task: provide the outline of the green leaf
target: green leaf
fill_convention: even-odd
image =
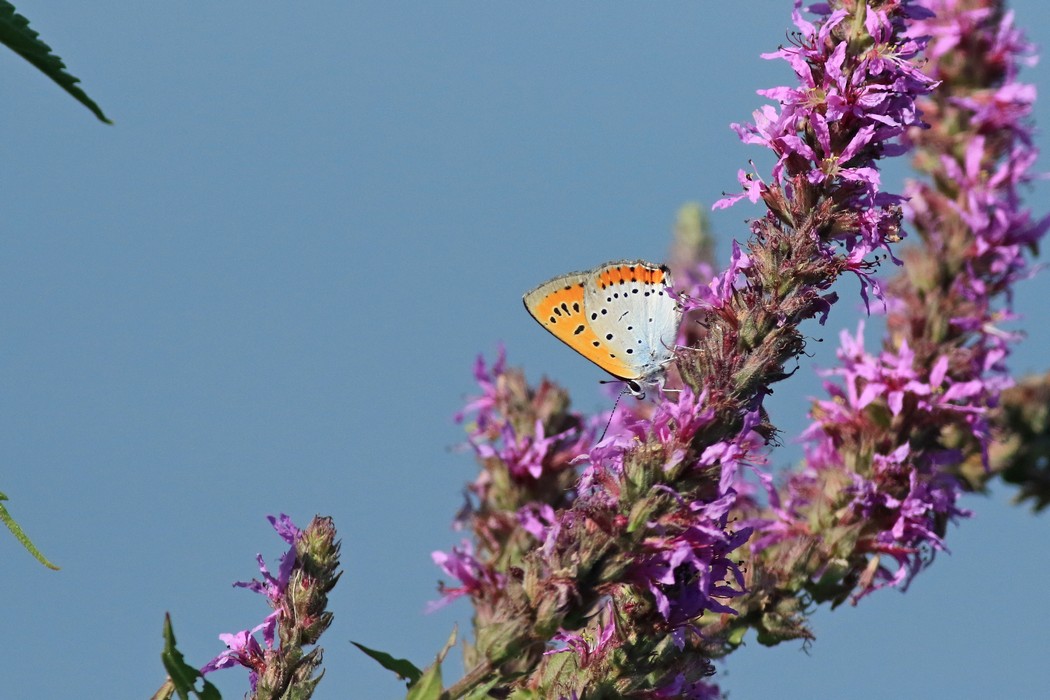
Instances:
[[[161,657],[173,689],[182,700],[188,700],[191,693],[201,700],[222,700],[216,687],[206,680],[203,680],[203,688],[200,692],[195,689],[196,680],[203,677],[198,670],[186,663],[181,653],[177,649],[169,614],[166,614],[163,633],[165,644]],[[154,697],[158,697],[166,688],[162,688]],[[171,697],[169,692],[165,697]]]
[[[497,676],[484,683],[473,688],[465,695],[463,696],[463,700],[490,700],[496,696],[490,695],[490,691],[505,681],[505,679]]]
[[[438,654],[434,663],[427,667],[423,672],[421,677],[414,683],[410,687],[406,700],[443,700],[448,697],[443,691],[441,671],[441,665],[450,650],[455,643],[458,629],[454,628],[442,650]]]
[[[351,643],[364,653],[376,661],[382,666],[388,670],[392,671],[397,675],[399,679],[408,680],[409,684],[413,684],[421,677],[422,673],[416,666],[407,660],[395,658],[387,653],[369,648],[356,642],[351,641]]]
[[[36,548],[22,529],[18,524],[11,516],[4,506],[0,503],[0,519],[8,528],[16,538],[40,563],[53,570],[59,570],[58,566],[52,563]],[[6,495],[0,492],[0,502],[4,501],[8,499]]]
[[[440,667],[442,662],[436,660],[435,663],[428,667],[423,673],[419,680],[410,686],[409,691],[406,696],[406,700],[441,700],[443,687]]]
[[[77,85],[79,79],[66,72],[66,67],[60,58],[52,53],[50,47],[39,39],[39,35],[29,27],[29,20],[17,13],[14,6],[4,0],[0,0],[0,42],[29,62],[82,104],[94,113],[98,119],[108,124],[112,123],[104,114],[98,105],[82,90]]]

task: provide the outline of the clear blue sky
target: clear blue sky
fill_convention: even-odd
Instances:
[[[263,516],[283,511],[304,525],[314,513],[332,514],[342,535],[346,574],[330,600],[337,620],[325,637],[327,675],[317,698],[394,698],[404,694],[392,676],[351,648],[350,639],[426,664],[456,623],[469,630],[468,606],[422,615],[439,575],[428,554],[460,540],[448,524],[475,469],[451,417],[470,393],[472,358],[505,341],[511,362],[569,385],[583,410],[604,407],[597,370],[553,340],[521,309],[521,293],[547,277],[619,257],[663,259],[676,209],[687,200],[713,201],[736,186],[735,172],[753,158],[768,169],[766,154],[740,144],[728,127],[763,103],[754,91],[790,80],[786,65],[757,57],[787,40],[791,2],[431,3],[51,3],[16,3],[116,123],[108,128],[10,52],[1,54],[3,220],[0,260],[0,484],[16,517],[61,571],[47,572],[0,532],[3,645],[0,668],[4,697],[148,697],[163,679],[160,631],[167,610],[188,660],[201,665],[223,648],[216,635],[254,625],[267,613],[261,598],[229,585],[255,574],[254,554],[282,551]],[[766,649],[753,642],[730,658],[720,682],[735,698],[1034,697],[1045,689],[1050,524],[1009,503],[1007,488],[966,502],[978,515],[949,534],[952,549],[904,595],[889,591],[813,619],[816,643]],[[856,285],[847,285],[826,331],[824,349],[772,397],[772,419],[791,436],[818,385],[811,369],[857,319]],[[1029,336],[1012,360],[1018,371],[1046,370],[1048,276],[1044,274],[1018,293]],[[1030,39],[1050,47],[1050,9],[1036,0],[1014,3]],[[722,260],[754,210],[739,207],[713,215]],[[247,675],[236,669],[214,677],[228,699],[243,694]],[[1025,74],[1050,98],[1050,74],[1040,65]],[[1045,183],[1030,198],[1039,213],[1050,207]],[[772,459],[787,465],[799,454],[790,444]],[[1036,115],[1044,130],[1050,119],[1045,100]]]

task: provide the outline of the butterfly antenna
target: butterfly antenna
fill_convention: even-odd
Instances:
[[[617,396],[614,402],[614,405],[610,413],[610,415],[601,435],[595,443],[596,444],[600,443],[604,438],[610,426],[616,410],[620,402],[620,400],[627,391],[625,387]]]

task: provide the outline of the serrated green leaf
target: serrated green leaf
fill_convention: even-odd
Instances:
[[[369,648],[356,642],[351,641],[351,643],[368,656],[376,661],[385,668],[395,673],[399,679],[408,680],[410,685],[419,680],[423,672],[409,661],[405,659],[394,658],[390,654]]]
[[[66,72],[66,67],[61,59],[53,53],[50,47],[39,39],[38,33],[30,29],[28,19],[18,13],[13,5],[3,0],[0,0],[0,42],[26,60],[95,114],[98,119],[108,124],[112,123],[105,115],[97,104],[81,89],[77,85],[79,79]]]
[[[59,570],[58,566],[52,563],[38,550],[18,524],[11,516],[4,506],[0,503],[0,519],[8,528],[16,538],[26,549],[31,554],[41,563],[52,570]],[[0,502],[1,502],[9,499],[0,491]]]
[[[169,614],[165,614],[165,618],[163,634],[165,642],[161,657],[174,691],[178,694],[181,700],[189,700],[190,692],[200,700],[222,700],[216,687],[206,680],[203,680],[203,690],[197,691],[195,687],[196,680],[203,677],[198,670],[186,663],[182,654],[176,649],[176,642]]]

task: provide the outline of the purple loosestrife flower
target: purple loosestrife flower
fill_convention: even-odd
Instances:
[[[708,610],[720,613],[737,613],[734,609],[720,602],[718,598],[728,599],[739,595],[744,582],[739,565],[725,557],[749,540],[752,531],[746,527],[731,534],[726,532],[726,519],[733,500],[730,495],[708,504],[693,502],[687,508],[698,516],[685,527],[669,527],[661,523],[654,523],[650,534],[643,543],[645,551],[632,568],[632,572],[641,587],[647,588],[653,596],[659,612],[675,631]],[[674,641],[680,645],[680,637]]]
[[[527,474],[536,480],[542,475],[545,461],[552,449],[558,446],[566,438],[575,433],[572,429],[549,437],[545,436],[542,421],[537,420],[531,435],[518,436],[510,424],[504,424],[500,433],[499,443],[478,443],[474,446],[480,458],[497,458],[505,464],[512,477],[521,479]]]
[[[257,554],[257,560],[263,580],[254,579],[247,582],[235,582],[233,587],[242,587],[265,596],[269,605],[273,608],[273,612],[266,618],[260,627],[269,648],[273,646],[274,634],[279,616],[289,614],[283,604],[292,569],[296,563],[295,542],[302,534],[287,515],[282,514],[278,517],[266,516],[275,530],[291,547],[279,560],[278,574],[275,578],[269,571],[262,554]]]
[[[872,277],[877,255],[901,239],[902,197],[882,191],[878,160],[905,152],[904,134],[924,126],[917,103],[937,82],[916,67],[925,41],[908,33],[909,21],[929,15],[913,2],[876,1],[817,6],[817,22],[805,21],[796,2],[794,44],[771,55],[791,64],[800,84],[762,92],[778,103],[755,112],[754,124],[735,127],[744,140],[773,149],[778,159],[771,178],[741,175],[744,194],[721,201],[761,200],[769,211],[751,224],[751,239],[734,247],[729,269],[713,277],[699,265],[683,278],[691,295],[670,393],[618,409],[604,440],[593,445],[590,422],[568,411],[568,397],[547,381],[532,389],[500,359],[491,372],[480,362],[476,372],[484,395],[471,404],[478,416],[467,432],[482,465],[468,522],[476,536],[476,553],[462,550],[439,560],[465,582],[475,609],[475,643],[464,654],[471,679],[505,695],[520,690],[541,696],[713,697],[711,660],[737,646],[747,628],[756,627],[763,643],[810,636],[801,623],[805,586],[834,578],[864,556],[856,554],[864,512],[858,501],[852,523],[800,522],[799,514],[826,503],[829,493],[852,498],[868,490],[866,482],[811,465],[805,470],[806,487],[776,492],[765,465],[765,444],[776,435],[761,405],[772,384],[789,376],[784,367],[805,350],[800,322],[826,317],[836,297],[829,288],[843,273],[857,274],[864,294],[884,295]],[[954,386],[970,386],[948,360],[932,379],[915,372],[902,356],[878,377],[899,396],[902,416],[913,396],[964,423],[975,414],[960,409],[962,396],[943,397]],[[922,517],[925,502],[952,500],[920,479],[913,488],[865,503],[867,509],[896,508],[884,529],[911,537],[932,531]],[[770,493],[773,515],[763,514],[740,467],[750,467]],[[754,523],[764,528],[758,557],[742,566]],[[889,474],[916,455],[899,451],[879,465]],[[810,455],[835,457],[847,463],[834,444],[811,448]],[[813,548],[785,548],[790,537],[814,538]],[[865,552],[894,544],[870,537]]]
[[[799,187],[802,181],[826,191],[839,207],[852,209],[857,213],[828,238],[841,240],[857,260],[899,238],[899,196],[883,193],[875,159],[903,152],[899,145],[890,142],[921,122],[915,102],[916,97],[927,92],[934,81],[920,71],[912,61],[923,48],[923,40],[903,37],[905,13],[917,9],[906,3],[889,2],[869,7],[862,15],[871,46],[858,56],[848,57],[849,44],[840,40],[843,23],[855,20],[847,10],[814,5],[813,10],[825,15],[817,26],[801,17],[801,1],[797,0],[793,18],[798,31],[793,45],[762,56],[768,59],[783,59],[789,63],[799,80],[799,85],[758,91],[762,95],[779,102],[779,109],[767,105],[754,113],[751,125],[732,125],[745,143],[765,146],[778,155],[771,184],[767,186],[741,173],[746,197],[755,202],[757,189],[776,214],[781,210],[780,189],[789,197],[805,196],[809,188]],[[720,208],[738,202],[744,195],[724,198],[714,206]],[[868,286],[867,276],[860,274],[862,285]]]
[[[462,423],[470,413],[475,418],[468,428],[469,441],[481,460],[500,462],[514,480],[520,481],[529,477],[539,480],[567,467],[590,439],[590,433],[583,429],[580,417],[563,412],[568,402],[563,391],[546,382],[531,397],[521,395],[529,390],[519,372],[507,370],[505,353],[501,347],[490,371],[480,355],[475,365],[475,375],[483,394],[470,401],[465,409],[455,417]],[[530,422],[524,423],[526,412],[517,410],[516,401],[531,401]],[[487,479],[476,485],[475,490],[482,498]]]
[[[440,592],[444,595],[441,599],[428,605],[426,611],[432,612],[443,607],[457,598],[466,595],[478,597],[484,595],[486,591],[497,590],[501,585],[503,577],[491,570],[475,558],[470,541],[464,541],[459,548],[453,546],[451,554],[438,551],[432,553],[432,560],[449,575],[455,577],[463,584],[459,587],[451,588],[441,585]]]
[[[614,638],[616,631],[615,614],[611,604],[607,601],[601,613],[598,624],[599,634],[593,636],[586,632],[581,633],[562,630],[552,636],[552,641],[556,643],[563,643],[564,647],[548,649],[543,655],[573,652],[578,656],[580,665],[586,667],[601,660],[612,647],[610,643]]]
[[[434,553],[435,563],[457,567],[460,560],[480,572],[491,554],[499,553],[511,560],[519,556],[510,552],[533,545],[519,531],[519,512],[527,513],[543,506],[550,507],[570,503],[574,496],[572,489],[575,471],[572,464],[590,445],[593,431],[579,415],[568,411],[568,394],[546,380],[535,390],[528,386],[521,371],[507,367],[505,352],[501,347],[491,369],[480,356],[475,363],[474,375],[483,393],[472,400],[456,419],[467,424],[468,441],[484,468],[469,488],[468,502],[460,519],[469,523],[478,538],[477,559],[472,550],[454,550],[452,554]],[[467,589],[472,597],[486,595],[484,586]],[[494,585],[499,578],[487,577],[482,580]]]
[[[295,526],[290,517],[282,513],[277,517],[267,515],[267,519],[281,538],[290,545],[295,545],[298,539],[302,536],[302,532],[299,528]],[[294,556],[292,550],[280,559],[283,567],[284,560],[290,556]]]
[[[259,676],[266,668],[266,662],[264,650],[255,639],[254,634],[262,629],[268,623],[264,622],[250,630],[245,630],[232,634],[220,634],[218,638],[227,645],[227,649],[199,670],[202,675],[221,669],[239,665],[249,670],[249,681],[252,694],[256,692]],[[272,637],[267,646],[267,650],[272,649]]]
[[[309,697],[320,678],[321,649],[317,647],[304,653],[303,646],[316,644],[321,634],[331,624],[332,614],[325,611],[328,593],[338,580],[339,543],[335,539],[335,531],[329,518],[316,517],[304,531],[297,528],[288,516],[282,514],[278,517],[268,516],[268,520],[281,538],[291,546],[281,558],[277,575],[272,574],[260,554],[257,558],[262,579],[233,584],[263,595],[273,610],[258,626],[232,634],[223,634],[219,637],[228,647],[200,670],[202,674],[237,665],[248,667],[252,698]],[[260,645],[253,635],[262,632],[264,644]]]
[[[565,414],[545,412],[537,399],[560,393],[546,382],[534,393],[500,359],[494,367],[503,371],[497,375],[480,362],[476,373],[484,395],[471,404],[484,413],[468,431],[485,471],[470,489],[478,500],[469,517],[479,543],[478,554],[466,543],[449,554],[434,553],[435,562],[463,584],[454,588],[443,587],[441,605],[458,596],[470,596],[476,607],[477,650],[490,657],[494,649],[518,648],[529,628],[542,625],[550,630],[541,640],[526,643],[536,651],[501,662],[544,666],[548,643],[576,656],[592,677],[574,688],[558,687],[566,698],[610,676],[609,663],[622,662],[625,653],[651,655],[654,642],[666,637],[673,648],[696,647],[700,631],[691,621],[706,611],[732,611],[720,601],[738,595],[742,574],[728,555],[748,538],[749,531],[728,527],[727,514],[731,498],[709,503],[683,496],[667,485],[652,492],[653,503],[673,503],[672,510],[637,507],[637,553],[601,563],[611,552],[612,539],[631,529],[631,505],[651,491],[645,484],[655,472],[684,472],[696,461],[686,459],[694,434],[714,421],[712,412],[704,410],[704,397],[684,386],[677,402],[638,404],[639,413],[625,408],[615,416],[607,439],[592,448],[580,417],[571,417],[568,429],[548,439],[545,425],[564,423]],[[650,617],[663,630],[658,637],[633,640],[624,652],[625,639],[614,633],[625,609],[638,609],[635,590],[652,592]],[[483,621],[530,600],[537,606],[534,620],[522,619],[520,629],[508,624],[486,626]],[[663,444],[658,470],[631,460],[631,450],[654,438]],[[559,478],[572,465],[583,467],[583,477],[574,489],[570,480],[556,494],[543,485],[544,479]],[[606,568],[605,583],[574,580],[567,567],[581,570],[595,567]],[[707,674],[707,664],[691,662],[671,676],[697,680]],[[595,616],[579,605],[581,583],[596,590],[587,594],[602,613]],[[539,447],[528,458],[534,469],[521,469],[523,436]],[[569,458],[549,459],[559,452],[554,441]],[[519,437],[513,425],[529,431]]]
[[[939,81],[936,92],[920,104],[934,128],[908,132],[917,147],[916,167],[931,174],[935,184],[910,183],[906,211],[923,245],[904,252],[906,274],[894,279],[888,288],[887,336],[878,355],[866,353],[860,336],[843,335],[839,367],[828,374],[841,377],[841,384],[827,383],[830,399],[814,404],[807,470],[792,478],[774,501],[775,515],[762,525],[761,545],[769,558],[781,557],[811,535],[804,523],[813,521],[813,512],[839,513],[838,520],[823,523],[843,534],[828,550],[841,563],[835,575],[822,581],[822,594],[837,600],[851,591],[855,600],[885,585],[905,587],[944,545],[946,523],[969,514],[955,505],[961,491],[987,473],[991,434],[989,413],[1011,382],[1004,365],[1013,336],[998,327],[1013,316],[1009,308],[1012,284],[1030,274],[1023,252],[1039,241],[1049,222],[1034,219],[1021,203],[1017,188],[1032,178],[1029,172],[1035,158],[1029,117],[1035,90],[1016,82],[1017,66],[1027,61],[1030,49],[998,2],[927,0],[921,6],[936,11],[914,23],[908,34],[933,37],[927,50],[929,78]]]
[[[702,680],[689,681],[683,674],[678,674],[669,682],[658,689],[643,696],[654,699],[717,700],[723,696],[718,685]]]
[[[940,200],[921,184],[911,206],[916,221],[961,219],[973,231],[975,256],[965,264],[971,273],[960,278],[956,290],[968,303],[951,320],[958,329],[979,336],[987,354],[973,358],[986,366],[985,380],[992,383],[1013,337],[997,329],[998,323],[1010,319],[1011,283],[1030,274],[1022,255],[1026,248],[1035,248],[1046,229],[1046,218],[1032,222],[1030,212],[1019,204],[1018,188],[1033,178],[1029,171],[1037,155],[1032,143],[1031,113],[1036,88],[1017,81],[1019,67],[1037,62],[1032,48],[1014,25],[1013,12],[1005,12],[998,2],[931,2],[927,3],[951,21],[931,21],[916,29],[937,36],[938,57],[954,47],[971,58],[964,61],[939,61],[938,69],[945,79],[975,86],[935,106],[951,118],[964,117],[973,135],[960,162],[945,154],[959,152],[960,137],[947,132],[929,147],[930,158],[923,165],[939,182],[947,173],[967,183],[959,192],[944,191]],[[968,482],[979,486],[996,473],[1021,486],[1020,498],[1035,497],[1038,509],[1047,502],[1045,439],[1044,400],[1048,377],[1023,379],[1016,388],[1008,386],[1006,376],[1000,373],[1000,405],[989,414],[996,427],[998,443],[991,446],[991,458],[971,459],[960,469]],[[987,301],[1002,293],[1007,303],[988,314]],[[934,245],[945,245],[939,239],[933,239]]]
[[[552,527],[556,521],[556,514],[551,506],[544,504],[532,504],[519,509],[518,516],[520,525],[538,540],[545,541]]]
[[[296,562],[295,541],[301,533],[283,512],[278,518],[266,516],[275,530],[291,547],[280,559],[278,577],[272,576],[261,554],[256,557],[263,581],[254,579],[248,582],[235,582],[233,587],[243,587],[263,595],[273,610],[260,624],[253,628],[232,634],[220,634],[219,638],[229,647],[201,669],[202,674],[239,664],[249,669],[251,686],[254,693],[258,675],[266,666],[264,650],[252,636],[257,632],[262,632],[267,651],[273,649],[277,620],[283,614],[287,614],[282,605],[292,568]]]
[[[497,378],[503,375],[506,369],[506,356],[505,349],[501,345],[497,352],[497,358],[491,370],[487,367],[483,356],[479,355],[475,360],[474,377],[482,390],[482,394],[468,403],[461,412],[457,413],[455,417],[457,422],[462,422],[468,413],[476,413],[474,432],[481,434],[488,426],[488,420],[493,411],[498,410],[497,400],[498,396]]]

